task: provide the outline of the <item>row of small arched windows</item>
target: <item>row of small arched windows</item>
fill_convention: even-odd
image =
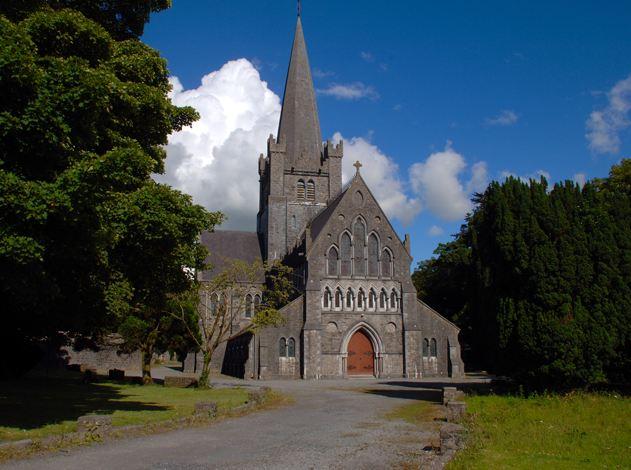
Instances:
[[[289,339],[282,337],[279,341],[279,357],[295,357],[295,339],[290,337]]]
[[[385,288],[381,289],[378,296],[375,288],[369,288],[367,295],[363,288],[359,288],[356,295],[352,288],[349,287],[344,293],[340,287],[336,288],[334,294],[327,286],[324,290],[322,300],[322,306],[324,310],[399,310],[399,297],[396,290],[393,288],[389,295]]]
[[[261,296],[258,294],[247,294],[244,299],[244,314],[245,318],[252,318],[254,314],[259,308],[261,304]],[[210,298],[210,315],[216,315],[221,304],[221,296],[217,293],[213,293]],[[241,301],[241,297],[237,295],[233,295],[231,298],[231,308],[239,308]]]
[[[393,257],[391,252],[388,248],[380,249],[380,242],[375,232],[371,233],[366,240],[366,229],[362,219],[357,219],[353,227],[353,238],[347,230],[340,236],[339,248],[332,244],[327,253],[327,275],[332,276],[353,276],[360,277],[364,276],[373,277],[393,277]]]
[[[305,200],[314,201],[315,199],[315,184],[313,180],[310,180],[305,183],[301,178],[297,183],[296,188],[296,193],[297,199],[301,200]]]
[[[430,340],[428,338],[424,338],[423,343],[422,351],[423,355],[423,357],[433,357],[433,358],[437,357],[437,343],[435,337]]]

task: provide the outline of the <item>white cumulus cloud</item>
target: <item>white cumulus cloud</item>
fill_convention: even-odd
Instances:
[[[408,197],[404,190],[404,182],[400,179],[398,166],[390,157],[385,154],[376,146],[366,139],[359,137],[355,137],[345,140],[338,131],[333,137],[334,142],[344,139],[344,157],[342,162],[343,182],[349,181],[355,173],[356,169],[353,165],[356,161],[362,162],[361,174],[388,217],[397,219],[407,226],[421,210],[421,205],[418,199]]]
[[[620,132],[631,126],[631,121],[628,116],[631,109],[631,74],[629,77],[616,83],[612,89],[607,93],[608,103],[606,107],[592,112],[586,123],[587,130],[586,137],[589,143],[590,149],[596,153],[610,153],[614,154],[620,152]]]
[[[509,126],[514,124],[518,121],[519,117],[514,111],[510,110],[503,110],[496,116],[488,118],[485,121],[486,124],[490,126]]]
[[[584,188],[582,187],[586,184],[587,178],[586,174],[582,173],[577,173],[573,175],[573,181],[579,185],[579,187]]]
[[[428,235],[433,237],[437,237],[443,235],[444,231],[442,227],[436,225],[432,225],[429,229],[428,231]]]
[[[424,205],[437,216],[443,220],[454,221],[461,219],[474,208],[470,198],[473,193],[483,191],[486,186],[488,179],[486,164],[482,162],[475,163],[471,169],[471,175],[467,181],[462,181],[462,176],[467,167],[464,157],[455,151],[448,142],[444,150],[432,154],[422,163],[416,163],[411,166],[409,171],[410,181],[414,190],[421,198]]]
[[[191,126],[169,136],[165,174],[155,176],[156,180],[167,183],[193,196],[194,201],[211,210],[222,210],[229,218],[223,227],[254,230],[256,223],[259,190],[257,164],[259,154],[265,152],[267,138],[270,133],[276,133],[281,109],[279,97],[269,89],[252,63],[245,59],[229,61],[219,69],[204,76],[199,87],[186,91],[176,77],[171,78],[173,87],[171,97],[175,105],[194,107],[200,114],[200,119]]]
[[[355,82],[347,84],[332,83],[327,88],[319,89],[317,90],[320,95],[331,96],[339,100],[357,100],[365,98],[372,100],[375,100],[379,98],[379,94],[374,87],[367,85],[361,82]]]

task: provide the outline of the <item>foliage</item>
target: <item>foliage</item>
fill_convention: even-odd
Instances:
[[[421,264],[414,277],[419,291],[427,296],[439,311],[444,308],[463,328],[464,340],[476,356],[472,360],[482,367],[495,372],[510,375],[532,386],[570,386],[607,381],[628,381],[630,368],[631,318],[631,192],[629,188],[631,160],[623,160],[621,164],[613,167],[609,178],[587,183],[582,189],[572,182],[557,184],[549,191],[546,180],[525,182],[510,177],[502,184],[493,181],[484,193],[476,196],[477,207],[453,242],[439,248],[437,258]]]
[[[211,361],[213,354],[218,347],[233,337],[248,333],[253,333],[263,328],[282,324],[285,320],[279,310],[288,303],[295,289],[291,280],[291,269],[278,262],[266,265],[256,262],[249,264],[240,260],[229,260],[221,270],[214,273],[212,279],[200,283],[179,299],[181,308],[173,312],[172,316],[180,320],[189,333],[189,338],[203,354],[203,364],[199,381],[200,387],[209,387]],[[191,327],[190,306],[197,302],[197,328]],[[263,285],[261,302],[256,305],[257,286]],[[252,314],[252,318],[244,318],[247,311]]]
[[[631,464],[628,445],[631,440],[631,426],[628,419],[631,408],[631,399],[613,394],[609,395],[575,393],[563,396],[554,395],[532,396],[528,398],[504,396],[475,396],[466,398],[469,410],[467,445],[446,468],[453,469],[481,469],[504,468],[526,469],[537,468],[564,469],[589,468],[628,468]]]
[[[4,321],[0,343],[20,357],[20,349],[44,337],[54,342],[57,333],[94,334],[115,330],[120,321],[129,321],[121,330],[137,336],[141,322],[164,301],[163,296],[150,297],[160,289],[174,289],[174,293],[188,289],[190,282],[175,270],[176,261],[193,268],[203,256],[196,234],[221,220],[218,214],[210,215],[175,190],[151,182],[150,175],[163,169],[167,136],[196,120],[198,114],[191,108],[176,108],[167,97],[170,87],[165,61],[158,53],[137,40],[150,12],[168,7],[169,1],[26,0],[0,3],[0,161],[0,288]],[[156,280],[159,270],[165,269],[165,279]],[[131,312],[136,320],[124,320]],[[0,376],[9,371],[0,368]]]

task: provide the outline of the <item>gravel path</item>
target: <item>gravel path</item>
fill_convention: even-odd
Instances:
[[[400,421],[386,419],[384,415],[390,410],[418,399],[439,400],[440,392],[436,389],[427,389],[422,383],[407,381],[348,380],[344,381],[310,381],[256,382],[255,385],[268,385],[294,397],[295,403],[281,408],[223,421],[209,427],[180,430],[156,435],[115,441],[32,459],[14,462],[2,468],[28,469],[202,469],[211,468],[234,469],[344,468],[363,469],[390,468],[421,455],[423,447],[430,443],[434,435],[428,427],[416,426]]]

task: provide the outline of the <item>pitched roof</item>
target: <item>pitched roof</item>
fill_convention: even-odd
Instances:
[[[201,281],[206,281],[210,280],[229,265],[232,260],[240,260],[250,264],[257,262],[263,262],[262,254],[258,236],[256,232],[234,231],[228,231],[218,230],[212,232],[204,231],[201,235],[201,242],[209,251],[209,255],[206,259],[206,262],[211,264],[211,270],[202,271]],[[264,282],[264,273],[261,271],[260,282]]]
[[[303,154],[306,159],[316,162],[319,166],[322,147],[322,140],[315,95],[301,21],[298,16],[295,34],[286,81],[281,114],[278,133],[278,141],[285,144],[289,165],[297,161]]]

